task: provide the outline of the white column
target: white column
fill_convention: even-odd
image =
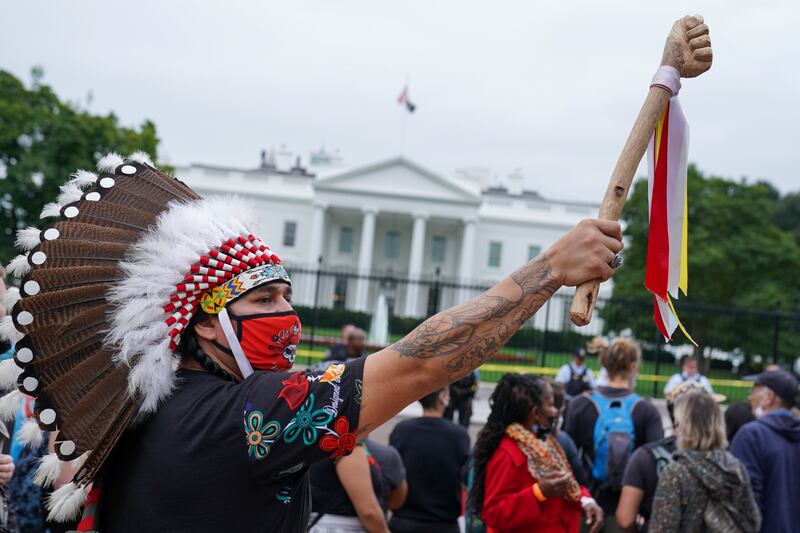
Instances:
[[[427,214],[415,213],[414,218],[408,273],[409,281],[407,288],[405,311],[405,316],[419,316],[419,299],[420,285],[413,282],[419,279],[422,269],[424,249],[426,224]]]
[[[375,227],[376,211],[374,208],[365,208],[363,212],[362,227],[359,254],[358,272],[360,277],[357,282],[355,310],[364,312],[368,311],[368,302],[369,280],[365,277],[370,275],[373,256],[373,251]]]
[[[314,304],[316,289],[316,270],[319,266],[318,259],[322,253],[322,244],[324,240],[325,222],[325,213],[327,206],[321,203],[314,203],[313,210],[309,248],[309,254],[305,268],[311,272],[305,274],[306,279],[303,285],[305,294],[301,296],[300,300],[310,307]],[[317,303],[321,306],[321,301]]]
[[[458,282],[461,284],[468,284],[472,283],[474,278],[475,248],[475,240],[477,219],[474,217],[463,218],[464,227],[463,231],[461,247],[459,271],[459,278]],[[462,303],[468,300],[472,291],[463,287],[459,291],[457,304]]]

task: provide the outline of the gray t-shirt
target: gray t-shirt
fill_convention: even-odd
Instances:
[[[370,439],[365,439],[364,441],[370,454],[372,455],[379,466],[384,489],[379,498],[381,506],[386,512],[387,508],[387,502],[389,494],[400,486],[406,480],[406,471],[399,453],[394,447],[387,445],[381,444]]]

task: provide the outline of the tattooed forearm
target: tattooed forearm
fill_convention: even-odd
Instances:
[[[491,289],[473,300],[438,314],[425,321],[407,336],[392,347],[402,356],[427,359],[432,358],[447,358],[444,364],[451,379],[456,379],[477,367],[495,354],[522,325],[545,303],[560,286],[550,275],[549,265],[540,257],[533,260]]]

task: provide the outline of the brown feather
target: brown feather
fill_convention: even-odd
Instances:
[[[61,291],[46,293],[23,299],[16,304],[12,312],[16,328],[21,332],[28,335],[41,331],[44,336],[54,336],[66,326],[74,323],[75,318],[97,307],[105,304],[105,292],[110,289],[110,285],[95,284]],[[33,322],[28,325],[19,325],[19,313],[25,311],[33,314]]]
[[[30,347],[33,351],[35,356],[44,356],[69,350],[71,346],[81,345],[83,340],[106,331],[108,327],[106,315],[110,308],[108,304],[91,308],[75,316],[69,321],[58,327],[40,330],[33,335],[27,336],[20,343],[30,343]]]
[[[133,243],[139,238],[139,234],[134,231],[110,227],[102,227],[97,225],[71,221],[60,221],[47,227],[53,227],[59,230],[59,239],[68,239],[91,240],[99,242]]]
[[[78,401],[70,406],[70,416],[63,420],[59,427],[59,440],[71,440],[75,442],[77,447],[75,454],[66,458],[72,458],[96,446],[102,436],[113,423],[121,409],[130,399],[127,392],[127,376],[128,372],[126,367],[118,367],[103,375],[103,379],[97,381],[79,397]]]
[[[130,401],[121,407],[121,409],[116,418],[99,440],[97,445],[93,449],[86,462],[73,479],[78,483],[84,486],[93,480],[103,465],[121,436],[134,418],[139,408],[139,403]]]
[[[117,368],[116,364],[112,360],[113,352],[97,342],[82,349],[59,359],[51,357],[44,361],[35,361],[28,366],[23,373],[25,377],[32,376],[39,380],[41,384],[36,392],[37,400],[37,413],[46,408],[53,408],[61,417],[66,413],[98,382]],[[124,367],[126,375],[128,370]]]
[[[107,284],[116,282],[119,278],[120,273],[116,265],[103,265],[99,266],[93,265],[49,268],[46,262],[42,267],[36,268],[23,280],[22,287],[24,287],[25,281],[32,280],[36,281],[40,286],[42,293],[64,290],[69,288],[99,283]]]
[[[68,205],[78,207],[79,213],[73,220],[101,226],[111,226],[131,231],[144,232],[149,225],[155,222],[158,213],[152,213],[109,202],[98,201],[94,202],[84,200]]]

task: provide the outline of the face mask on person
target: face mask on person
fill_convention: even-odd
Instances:
[[[532,431],[536,436],[540,440],[546,440],[549,435],[553,432],[556,426],[557,416],[548,416],[547,419],[547,426],[542,426],[535,422],[532,427]]]
[[[301,331],[301,324],[296,311],[290,311],[239,316],[228,311],[230,317],[235,323],[236,334],[246,358],[254,369],[265,371],[278,371],[291,368],[294,362]],[[231,354],[229,349],[215,342],[216,346]]]

